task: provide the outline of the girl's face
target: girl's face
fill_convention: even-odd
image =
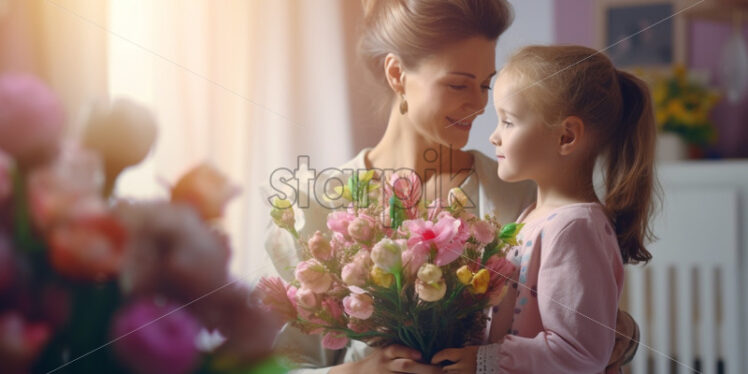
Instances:
[[[540,114],[530,106],[523,94],[529,91],[520,92],[523,87],[509,74],[502,72],[497,79],[494,95],[494,102],[499,121],[497,127],[490,137],[490,142],[496,146],[496,155],[498,159],[498,175],[503,181],[516,182],[529,179],[536,181],[549,173],[555,165],[559,155],[557,151],[560,135],[558,129],[545,124]]]
[[[404,89],[408,105],[408,112],[406,118],[420,135],[429,142],[461,149],[467,143],[470,130],[474,119],[483,112],[487,103],[491,80],[495,73],[495,54],[496,42],[482,37],[473,37],[447,46],[439,53],[422,61],[415,69],[405,71]]]

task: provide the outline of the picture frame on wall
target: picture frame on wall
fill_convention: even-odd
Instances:
[[[686,41],[685,17],[680,13],[684,8],[682,0],[598,0],[598,47],[608,55],[617,67],[630,69],[635,68],[641,68],[659,70],[667,69],[676,64],[686,62]]]

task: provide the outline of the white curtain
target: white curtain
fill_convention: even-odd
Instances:
[[[140,0],[110,2],[109,75],[111,96],[129,96],[153,108],[159,118],[160,132],[154,152],[144,164],[126,173],[120,180],[117,191],[122,195],[155,196],[165,194],[164,188],[153,182],[158,178],[172,181],[189,167],[203,160],[209,160],[243,188],[243,195],[229,206],[225,222],[234,248],[232,270],[241,277],[251,279],[272,269],[262,246],[264,225],[270,212],[259,190],[274,168],[295,168],[297,155],[307,154],[315,165],[334,166],[352,156],[349,104],[346,92],[345,50],[340,0],[292,1],[215,1]]]
[[[229,205],[224,224],[231,236],[234,252],[231,269],[240,277],[253,278],[272,268],[262,246],[264,225],[270,211],[258,191],[273,169],[280,167],[295,168],[297,155],[307,155],[318,170],[342,163],[354,155],[352,118],[351,104],[367,110],[362,99],[351,99],[350,91],[358,85],[348,78],[361,76],[352,63],[355,28],[361,12],[359,1],[337,0],[107,0],[0,0],[0,71],[28,70],[42,76],[61,96],[71,118],[70,132],[75,133],[82,111],[91,101],[102,96],[127,97],[151,108],[159,121],[159,136],[153,152],[144,163],[123,173],[115,191],[121,197],[153,198],[166,196],[167,190],[158,180],[172,181],[196,163],[209,160],[242,188],[243,194]]]

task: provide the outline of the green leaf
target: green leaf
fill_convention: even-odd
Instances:
[[[524,225],[525,224],[510,223],[503,226],[500,231],[499,238],[505,242],[511,245],[517,245],[516,237]]]

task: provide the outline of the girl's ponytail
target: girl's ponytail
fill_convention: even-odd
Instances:
[[[609,145],[606,169],[606,194],[604,204],[609,215],[614,224],[624,263],[648,262],[652,257],[645,247],[644,242],[654,238],[648,222],[654,210],[655,194],[658,190],[654,168],[656,131],[650,93],[645,83],[627,72],[617,71],[617,77],[623,101],[621,121],[612,135]]]

